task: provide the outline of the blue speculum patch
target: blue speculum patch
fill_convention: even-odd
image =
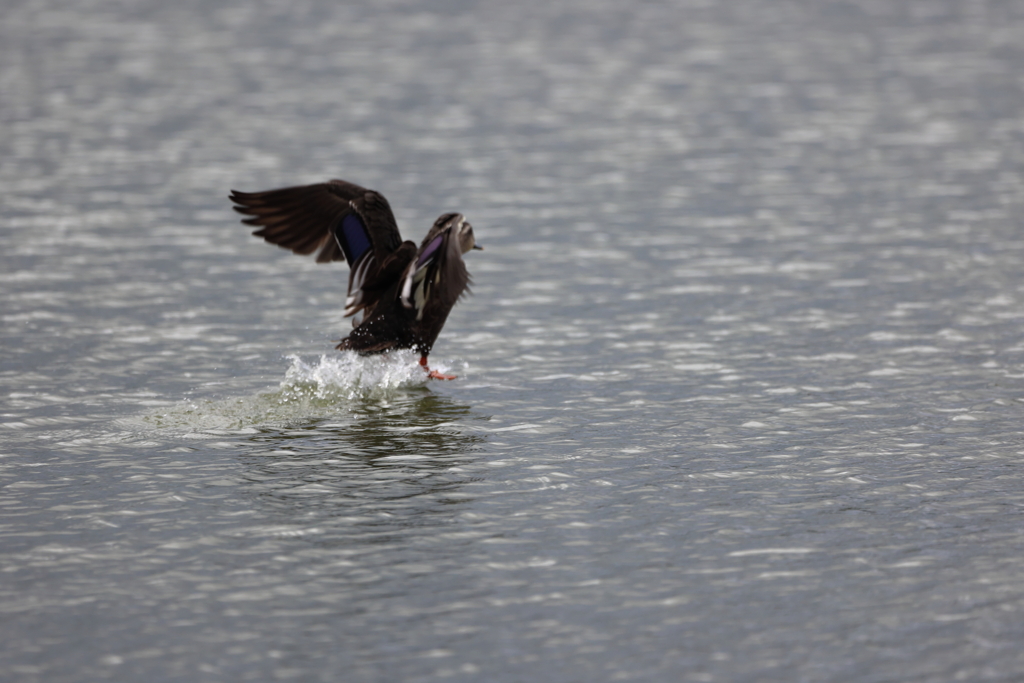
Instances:
[[[417,260],[417,267],[421,266],[441,244],[444,238],[444,234],[433,239]]]
[[[340,227],[344,249],[350,266],[356,262],[371,246],[367,232],[359,216],[353,213],[345,214]]]

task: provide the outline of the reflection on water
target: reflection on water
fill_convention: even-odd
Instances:
[[[470,407],[424,388],[410,388],[382,397],[361,397],[347,401],[345,413],[284,427],[263,427],[248,439],[251,446],[239,459],[246,465],[242,479],[248,484],[247,491],[269,506],[292,513],[318,511],[330,514],[387,516],[406,512],[410,520],[437,504],[453,503],[461,477],[452,477],[451,470],[467,464],[485,437],[472,430],[472,422],[486,419],[473,414]]]

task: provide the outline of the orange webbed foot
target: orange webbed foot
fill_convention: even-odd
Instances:
[[[422,355],[419,363],[428,373],[428,378],[443,380],[453,380],[458,377],[454,375],[447,375],[434,370],[430,370],[427,364],[427,355]]]
[[[453,380],[458,377],[455,375],[449,375],[440,373],[435,370],[431,370],[428,374],[428,378],[444,380]]]

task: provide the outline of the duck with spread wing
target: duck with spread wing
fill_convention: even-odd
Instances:
[[[251,193],[232,191],[230,197],[237,212],[250,217],[241,222],[261,228],[252,234],[301,255],[316,254],[318,264],[345,259],[350,267],[345,317],[362,313],[362,319],[335,348],[355,350],[361,354],[377,354],[395,349],[414,348],[421,356],[420,363],[433,379],[456,379],[428,368],[427,358],[453,306],[471,282],[462,255],[472,249],[483,249],[475,243],[472,226],[461,213],[441,214],[418,248],[413,241],[403,241],[389,204],[382,194],[339,179],[323,183]]]

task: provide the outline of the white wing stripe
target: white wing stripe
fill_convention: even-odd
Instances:
[[[357,265],[351,276],[349,290],[344,315],[347,316],[351,315],[359,310],[363,297],[362,287],[367,274],[373,261],[372,251]]]
[[[366,275],[374,259],[372,253],[371,253],[358,265],[352,279],[352,284],[349,291],[353,293],[361,289]]]
[[[434,258],[430,258],[414,271],[409,273],[406,277],[403,286],[401,296],[403,305],[407,308],[415,308],[420,309],[422,306],[423,296],[417,295],[416,300],[412,300],[412,288],[414,283],[421,283],[426,276],[426,272],[432,263]]]
[[[412,308],[412,303],[410,299],[412,285],[414,273],[410,270],[409,274],[405,278],[402,289],[401,296],[401,301],[406,308]]]

